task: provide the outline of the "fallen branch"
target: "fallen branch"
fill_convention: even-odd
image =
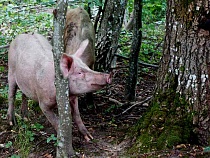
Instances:
[[[121,113],[117,115],[115,115],[115,117],[119,117],[119,116],[124,114],[131,109],[137,105],[141,105],[148,101],[153,97],[151,96],[149,97],[144,100],[140,102],[138,102],[134,104],[125,110]]]
[[[120,105],[121,106],[124,104],[120,102],[115,99],[111,98],[109,98],[109,101],[113,102]]]
[[[4,132],[0,132],[0,136],[5,135],[7,133],[11,133],[11,131],[2,131]]]
[[[10,45],[8,44],[9,45],[0,46],[0,49],[8,49]]]
[[[158,67],[158,65],[151,64],[142,62],[143,61],[138,61],[138,64],[143,67],[149,67],[157,69]],[[129,60],[129,58],[119,54],[115,54],[115,56],[119,57],[126,60]]]

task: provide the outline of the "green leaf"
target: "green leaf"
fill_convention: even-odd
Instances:
[[[210,152],[210,146],[206,147],[203,149],[203,152]]]
[[[37,130],[38,131],[39,131],[44,128],[44,126],[38,123],[36,123],[31,126],[32,128]]]
[[[181,72],[184,72],[185,68],[184,66],[181,66],[180,69]]]
[[[0,72],[4,72],[5,68],[4,66],[0,66]]]
[[[12,142],[10,141],[8,141],[5,145],[6,148],[10,148],[12,146]]]
[[[47,138],[47,142],[48,144],[51,140],[55,140],[53,141],[57,140],[57,136],[56,138],[54,134],[51,135],[51,136]]]
[[[12,158],[20,158],[20,156],[15,154],[10,157]]]

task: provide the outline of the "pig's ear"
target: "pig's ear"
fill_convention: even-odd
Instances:
[[[69,56],[66,54],[62,54],[62,56],[60,62],[60,69],[62,73],[64,78],[67,78],[69,74],[69,72],[71,68],[73,62],[73,58]]]
[[[80,57],[83,53],[88,45],[89,41],[87,38],[86,40],[82,41],[78,49],[75,53],[75,56]]]

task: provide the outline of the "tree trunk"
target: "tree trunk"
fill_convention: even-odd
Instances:
[[[54,17],[54,24],[53,45],[53,51],[55,67],[55,71],[56,77],[55,81],[56,91],[56,99],[58,107],[59,119],[58,131],[57,136],[58,145],[57,148],[57,158],[66,158],[70,157],[75,154],[72,145],[72,122],[71,109],[69,99],[69,91],[68,80],[63,78],[63,77],[60,70],[60,60],[62,52],[64,52],[64,43],[63,39],[65,22],[65,17],[68,5],[66,1],[59,0],[58,3],[57,8],[53,11]]]
[[[179,0],[168,0],[167,4],[168,6],[166,24],[166,32],[163,55],[158,73],[156,91],[150,108],[140,121],[136,130],[139,136],[137,144],[142,144],[137,147],[145,151],[150,151],[154,149],[172,148],[172,146],[181,143],[199,143],[203,145],[209,145],[210,141],[210,93],[209,88],[210,84],[209,80],[210,70],[210,58],[209,54],[210,50],[209,21],[210,18],[209,13],[210,2],[206,0],[193,1]]]
[[[132,11],[128,22],[127,21],[123,24],[125,25],[124,28],[129,31],[133,29],[134,15],[134,11]]]
[[[127,2],[127,0],[116,0],[114,1],[110,0],[106,0],[105,3],[102,17],[97,36],[96,53],[96,59],[95,68],[96,70],[105,71],[109,69],[114,55],[116,53],[118,46],[118,41],[123,21],[124,14]]]
[[[102,11],[102,6],[100,5],[98,9],[98,12],[95,18],[94,29],[95,32],[97,32],[98,25],[98,21],[99,22]],[[102,4],[102,0],[98,0],[100,1],[98,2]]]
[[[141,32],[142,24],[142,0],[134,0],[134,11],[133,16],[134,14],[133,29],[133,39],[131,47],[131,51],[129,61],[129,71],[127,79],[126,90],[126,98],[129,100],[134,100],[135,98],[135,93],[137,80],[138,74],[138,57],[141,45],[142,35],[142,30]]]

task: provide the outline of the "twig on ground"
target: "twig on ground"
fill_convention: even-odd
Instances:
[[[3,135],[7,133],[11,133],[11,131],[2,131],[4,132],[0,132],[0,136]]]
[[[109,101],[113,102],[120,105],[121,106],[124,104],[115,99],[111,98],[109,98]]]
[[[8,49],[10,45],[8,44],[9,45],[0,46],[0,49]]]
[[[114,69],[116,70],[121,69],[127,69],[129,67],[127,66],[119,66],[115,67],[112,67],[111,70],[115,70]]]
[[[138,105],[140,105],[148,101],[153,97],[151,96],[149,97],[144,100],[140,102],[138,102],[134,104],[125,110],[121,113],[117,115],[115,115],[115,117],[119,117],[119,116],[124,114],[135,106]]]

